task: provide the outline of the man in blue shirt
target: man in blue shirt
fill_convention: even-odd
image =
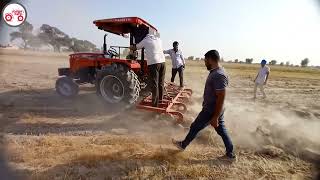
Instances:
[[[174,43],[173,41],[173,49],[171,49],[163,51],[165,55],[166,54],[169,54],[171,58],[172,62],[172,73],[171,82],[174,82],[175,77],[178,71],[179,74],[180,82],[180,87],[182,87],[184,86],[183,79],[183,71],[185,67],[185,61],[182,54],[181,50],[178,49],[179,44],[176,40]]]
[[[228,85],[228,78],[224,71],[222,67],[219,66],[220,57],[218,51],[214,50],[209,50],[205,55],[205,64],[207,68],[210,72],[206,81],[203,98],[202,110],[194,121],[191,125],[189,132],[183,141],[177,141],[173,139],[172,141],[175,146],[181,150],[183,150],[187,147],[200,131],[209,125],[213,126],[218,134],[220,135],[224,143],[226,150],[226,154],[224,157],[232,160],[236,158],[236,157],[233,151],[233,145],[231,139],[228,134],[224,122],[224,102],[226,94],[226,88]]]

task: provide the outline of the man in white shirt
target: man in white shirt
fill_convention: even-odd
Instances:
[[[180,87],[182,87],[184,86],[183,79],[183,71],[185,67],[185,61],[182,54],[181,50],[178,49],[178,47],[179,43],[176,41],[174,42],[173,43],[173,49],[166,50],[165,49],[164,54],[169,54],[171,58],[172,62],[172,73],[171,82],[174,82],[175,77],[178,71],[179,75],[180,83]]]
[[[264,85],[268,84],[267,83],[270,71],[270,68],[265,64],[267,63],[266,60],[262,60],[261,63],[261,67],[254,81],[255,82],[254,91],[254,99],[256,99],[256,94],[257,88],[258,86],[263,94],[263,97],[266,98],[266,95],[264,91]]]
[[[158,106],[159,100],[161,101],[163,97],[164,83],[166,67],[165,64],[165,57],[163,53],[162,42],[160,38],[152,34],[147,34],[145,38],[134,47],[133,45],[131,49],[135,50],[144,48],[145,50],[146,59],[148,67],[150,83],[149,84],[151,89],[152,95],[152,104],[155,108],[156,107]]]

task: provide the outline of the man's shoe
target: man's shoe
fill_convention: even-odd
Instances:
[[[232,152],[233,153],[227,153],[226,156],[231,159],[236,159],[236,155]]]
[[[232,162],[237,160],[237,158],[235,154],[233,153],[227,153],[227,154],[219,158],[221,160],[228,161],[232,161]]]
[[[183,149],[182,142],[180,141],[178,141],[174,139],[172,139],[172,141],[173,145],[177,147],[180,151],[184,151],[185,149],[184,147]]]

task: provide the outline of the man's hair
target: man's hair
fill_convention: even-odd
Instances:
[[[137,44],[141,42],[147,35],[149,32],[149,28],[145,26],[140,26],[138,27],[133,29],[133,33],[132,33],[135,39],[135,43]]]
[[[217,50],[212,50],[208,51],[205,55],[205,59],[211,59],[217,62],[220,60],[220,56]]]
[[[176,41],[174,41],[173,44],[173,46],[179,45],[180,44]]]

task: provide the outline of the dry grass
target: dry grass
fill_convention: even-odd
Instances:
[[[65,136],[48,135],[50,136],[30,137],[23,136],[17,137],[7,137],[10,152],[9,159],[12,163],[18,164],[22,163],[27,167],[32,167],[41,170],[27,173],[31,179],[52,179],[57,178],[61,179],[102,178],[122,178],[127,179],[150,178],[163,179],[176,178],[181,179],[208,178],[223,179],[227,178],[248,179],[253,179],[261,177],[268,179],[284,179],[298,177],[310,178],[311,166],[304,162],[292,156],[283,154],[278,156],[270,157],[263,153],[240,150],[238,161],[233,163],[218,159],[222,154],[217,149],[200,145],[191,147],[190,149],[182,153],[167,145],[154,145],[135,138],[130,138],[123,136],[112,136],[106,135],[89,137]]]
[[[223,64],[230,76],[231,81],[228,100],[234,110],[229,112],[227,125],[231,131],[231,135],[235,140],[238,161],[232,163],[224,161],[218,158],[224,154],[224,148],[220,138],[209,129],[202,133],[185,152],[177,152],[171,144],[171,137],[182,137],[186,134],[181,129],[177,129],[147,113],[130,110],[117,113],[109,106],[105,107],[103,103],[99,103],[94,93],[86,92],[73,100],[65,100],[58,97],[53,91],[57,68],[64,66],[68,63],[67,55],[44,53],[8,51],[0,50],[0,123],[5,135],[5,142],[1,143],[1,147],[6,147],[6,156],[14,172],[25,179],[110,179],[246,179],[311,179],[317,170],[311,162],[302,159],[299,154],[291,153],[287,148],[295,148],[310,143],[306,141],[302,145],[290,139],[284,142],[293,146],[276,145],[285,139],[289,128],[275,129],[275,133],[271,135],[275,143],[265,147],[251,139],[246,139],[248,134],[241,134],[246,128],[255,130],[256,126],[251,125],[249,121],[259,122],[261,120],[283,117],[281,113],[288,112],[290,116],[285,120],[295,122],[291,117],[297,118],[306,123],[298,129],[306,128],[309,123],[319,121],[320,95],[319,70],[315,69],[290,67],[271,66],[271,75],[267,91],[270,96],[268,101],[250,102],[252,80],[256,74],[258,65],[233,64]],[[197,115],[202,99],[201,97],[205,79],[208,73],[202,62],[188,62],[185,77],[188,85],[194,90],[193,103],[187,118],[191,120]],[[112,128],[125,128],[127,131],[120,135],[115,135]],[[243,145],[240,140],[256,143],[254,147]],[[170,64],[168,60],[167,79],[170,75]],[[241,121],[250,119],[244,122],[245,127],[239,125]],[[312,143],[318,143],[317,137]],[[256,106],[263,109],[252,109]],[[282,116],[270,116],[273,114]],[[292,115],[296,113],[298,117]]]

